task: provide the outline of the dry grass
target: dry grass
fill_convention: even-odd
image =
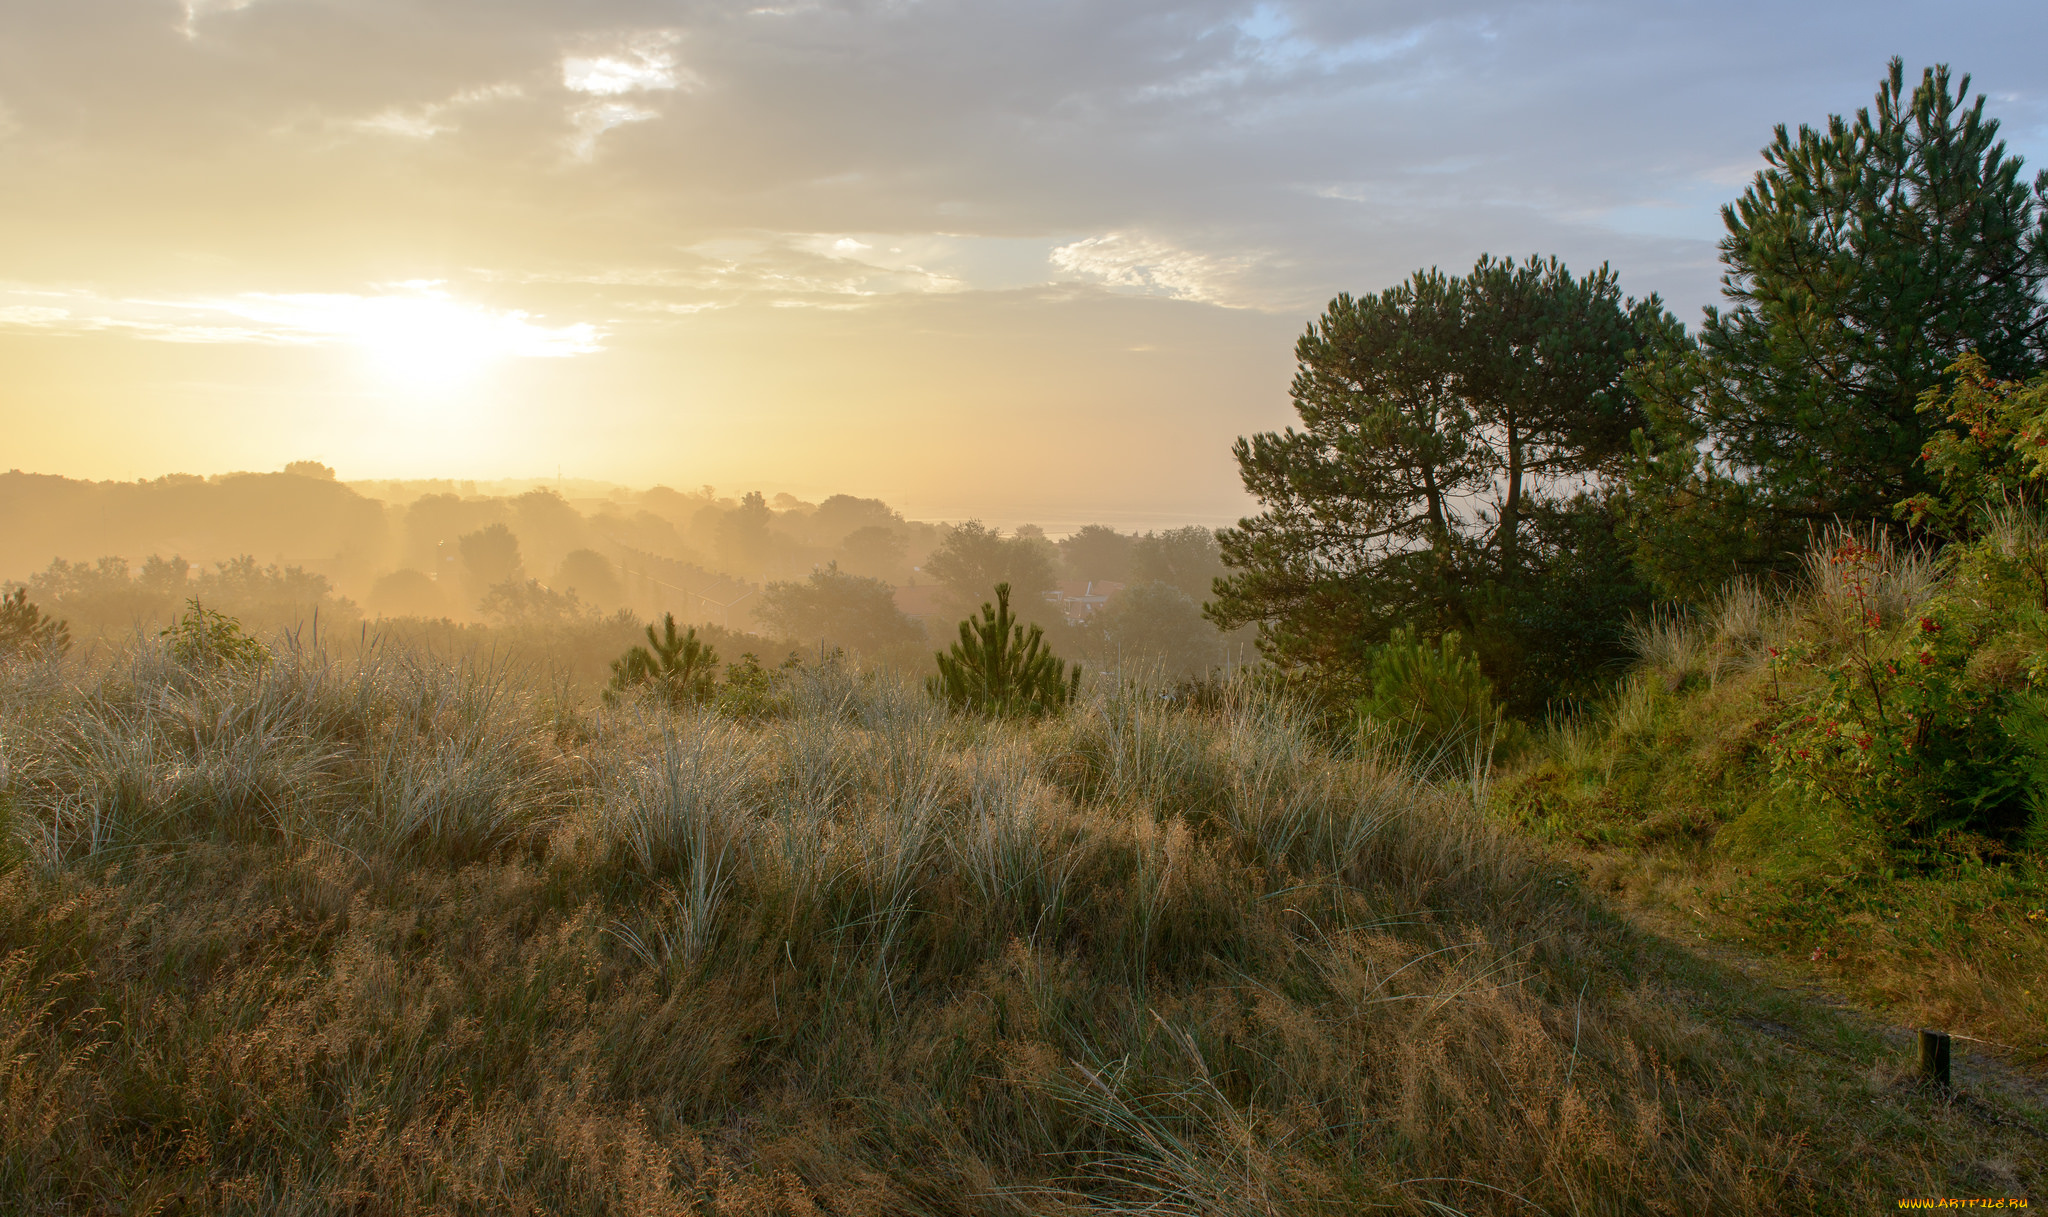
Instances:
[[[913,688],[830,664],[795,673],[782,716],[747,722],[636,705],[576,712],[488,670],[444,668],[377,652],[345,665],[290,650],[262,672],[185,672],[146,646],[101,671],[8,670],[0,696],[15,863],[0,876],[0,1189],[23,1212],[1012,1213],[1557,1213],[1841,1212],[1944,1190],[1956,1153],[1992,1152],[1961,1116],[1827,1058],[1794,1057],[1730,1020],[1728,985],[1606,917],[1556,868],[1476,809],[1472,787],[1428,788],[1388,761],[1333,755],[1287,706],[1245,695],[1217,713],[1191,713],[1134,684],[1105,690],[1067,717],[1023,728],[947,717]]]

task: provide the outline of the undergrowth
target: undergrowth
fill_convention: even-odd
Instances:
[[[1601,706],[1550,721],[1531,754],[1496,785],[1496,809],[1575,854],[1597,885],[1731,941],[1776,952],[1834,978],[1903,1021],[1950,1028],[2037,1061],[2048,1053],[2048,818],[2041,809],[2048,755],[2040,746],[2035,672],[2044,653],[2041,615],[2003,536],[1935,557],[1836,529],[1817,543],[1802,585],[1778,591],[1738,582],[1705,613],[1645,620],[1635,630],[1640,663]]]

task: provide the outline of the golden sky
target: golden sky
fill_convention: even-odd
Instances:
[[[1228,452],[1236,435],[1285,424],[1293,338],[1335,291],[1373,292],[1425,264],[1462,268],[1481,252],[1558,254],[1579,270],[1610,260],[1632,293],[1659,292],[1686,317],[1715,294],[1716,207],[1739,192],[1775,122],[1815,121],[1866,102],[1889,54],[1975,71],[2017,152],[2048,146],[2043,11],[2032,5],[1586,3],[1211,3],[895,0],[731,4],[609,0],[11,0],[0,32],[0,466],[102,479],[276,468],[295,458],[322,459],[345,477],[545,475],[884,497],[917,516],[1224,522],[1246,508]]]

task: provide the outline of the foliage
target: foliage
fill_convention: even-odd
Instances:
[[[924,628],[897,608],[891,586],[881,580],[842,572],[835,561],[800,582],[771,582],[762,591],[755,618],[783,636],[808,643],[821,643],[878,659],[907,658],[925,643]]]
[[[1875,594],[1882,555],[1850,534],[1840,534],[1826,560],[1837,568],[1841,593],[1818,601],[1817,610],[1837,617],[1824,632],[1783,649],[1773,663],[1810,670],[1819,679],[1811,692],[1783,706],[1765,745],[1773,772],[1795,791],[1872,825],[1888,842],[1902,846],[1964,830],[2010,840],[2025,824],[2033,792],[2006,721],[2029,704],[2004,682],[1971,679],[1970,662],[2003,622],[1968,600],[1942,596],[1906,621],[1888,617]]]
[[[1113,594],[1088,622],[1093,631],[1098,632],[1110,653],[1129,667],[1157,662],[1172,676],[1202,676],[1218,665],[1223,637],[1202,614],[1201,606],[1186,591],[1166,581],[1132,583]]]
[[[19,588],[0,599],[0,658],[18,657],[31,659],[54,658],[68,653],[71,643],[68,624],[51,617],[27,599],[27,588]]]
[[[410,617],[433,618],[446,616],[450,608],[440,584],[424,572],[410,567],[381,575],[373,586],[368,599],[368,607],[379,617]]]
[[[1897,510],[1917,524],[1951,537],[1975,532],[1988,506],[2039,500],[2033,488],[2048,471],[2048,371],[2024,384],[1994,379],[1983,357],[1969,351],[1948,368],[1954,384],[1946,393],[1937,388],[1923,392],[1917,408],[1921,414],[1937,415],[1952,427],[1935,433],[1924,447],[1920,458],[1938,485],[1939,494],[1923,492],[1899,504]]]
[[[588,615],[575,590],[558,591],[541,584],[537,579],[513,577],[490,587],[479,602],[479,610],[486,619],[501,625],[524,627],[558,625]]]
[[[1888,519],[1893,504],[1931,489],[1919,454],[1942,426],[1917,408],[1958,356],[1975,351],[1994,377],[2021,378],[2041,366],[2048,343],[2048,174],[2027,186],[1965,78],[1952,83],[1947,67],[1930,68],[1908,93],[1901,63],[1895,59],[1871,109],[1792,134],[1781,126],[1751,187],[1723,213],[1728,234],[1720,244],[1729,310],[1710,310],[1696,349],[1668,351],[1631,376],[1652,422],[1632,486],[1640,507],[1638,550],[1668,591],[1695,596],[1741,570],[1788,569],[1809,530],[1831,521]]]
[[[1240,439],[1235,450],[1245,484],[1265,510],[1221,535],[1224,558],[1236,572],[1218,586],[1209,613],[1223,626],[1260,621],[1263,645],[1280,663],[1355,675],[1369,648],[1405,624],[1428,631],[1480,628],[1493,601],[1527,595],[1526,586],[1551,576],[1533,523],[1572,497],[1558,488],[1603,480],[1620,469],[1641,415],[1621,376],[1633,351],[1673,341],[1680,331],[1656,299],[1626,301],[1607,267],[1579,278],[1554,261],[1518,264],[1482,258],[1467,277],[1425,271],[1373,298],[1338,297],[1297,345],[1298,371],[1291,391],[1304,428]]]
[[[773,515],[762,493],[755,491],[746,493],[735,509],[720,516],[717,525],[717,542],[720,555],[732,568],[745,572],[757,572],[766,565],[774,548],[776,539],[770,531]]]
[[[1045,714],[1063,709],[1078,693],[1082,671],[1077,664],[1069,675],[1066,664],[1045,647],[1040,626],[1027,628],[1010,614],[1010,584],[996,584],[996,605],[983,604],[980,618],[961,621],[958,641],[936,657],[939,671],[926,682],[930,694],[956,707],[998,717]]]
[[[1505,708],[1496,701],[1493,688],[1464,638],[1456,631],[1447,631],[1433,642],[1417,638],[1411,630],[1401,630],[1376,649],[1366,675],[1369,691],[1358,699],[1353,709],[1361,727],[1393,741],[1430,765],[1445,763],[1462,770],[1474,750],[1490,756],[1501,742],[1506,730]]]
[[[159,632],[167,640],[172,657],[189,668],[204,669],[221,667],[238,668],[257,668],[270,660],[269,650],[259,640],[247,635],[238,619],[205,607],[194,597],[187,602],[186,611],[171,625]]]
[[[494,523],[489,526],[461,536],[458,540],[458,547],[467,580],[477,596],[481,597],[494,587],[519,580],[523,574],[523,564],[518,539],[504,523]]]
[[[851,531],[840,541],[837,551],[849,572],[874,577],[899,578],[906,564],[907,540],[900,528],[883,525],[867,525]]]
[[[701,704],[711,699],[716,691],[717,652],[698,637],[695,627],[689,627],[679,634],[673,614],[664,614],[660,633],[651,624],[646,627],[647,645],[636,645],[612,663],[611,693],[615,695],[642,688],[651,689],[674,706]]]
[[[1215,581],[1228,574],[1216,532],[1200,526],[1189,526],[1133,537],[1129,553],[1128,578],[1133,583],[1156,582],[1172,585],[1200,605],[1213,594]]]
[[[1063,560],[1074,577],[1083,581],[1126,581],[1136,538],[1101,524],[1088,524],[1057,543]]]
[[[151,555],[134,571],[124,558],[108,556],[90,564],[57,559],[26,581],[30,598],[67,618],[75,631],[87,634],[124,634],[142,625],[174,619],[180,605],[195,597],[241,620],[267,627],[295,627],[317,617],[324,625],[351,621],[359,614],[355,603],[336,595],[327,577],[293,566],[259,563],[249,554],[214,564],[212,570],[196,570],[183,557]]]
[[[625,598],[616,569],[610,559],[592,549],[575,549],[565,555],[556,572],[554,583],[584,603],[602,609],[618,606]]]
[[[1516,582],[1494,584],[1473,600],[1469,641],[1510,713],[1535,718],[1557,701],[1594,699],[1618,677],[1628,658],[1624,637],[1626,621],[1650,608],[1651,591],[1621,536],[1625,507],[1617,497],[1547,497],[1531,505],[1526,514],[1529,535],[1521,547],[1528,574]]]
[[[720,712],[739,719],[759,719],[775,716],[785,709],[782,699],[783,685],[788,673],[797,667],[794,654],[777,669],[769,669],[763,665],[757,654],[750,651],[743,653],[739,659],[727,665],[724,682],[717,692],[716,705]]]
[[[1932,554],[1906,546],[1886,530],[1835,528],[1817,540],[1794,587],[1738,581],[1696,611],[1663,611],[1634,623],[1639,668],[1581,714],[1553,716],[1523,764],[1499,782],[1501,810],[1575,851],[1604,883],[1725,934],[1821,965],[1890,1004],[1897,1019],[1931,1019],[1985,1038],[2047,1053],[2048,993],[2037,982],[2048,962],[2048,941],[2029,920],[2048,895],[2048,628],[2042,578],[2048,571],[2048,520],[2018,503],[1983,512],[1979,538]]]
[[[999,583],[1010,584],[1023,604],[1033,607],[1058,583],[1054,558],[1057,552],[1049,543],[1020,536],[1004,537],[1000,528],[985,527],[979,520],[970,520],[950,530],[938,547],[926,558],[922,569],[933,579],[945,585],[964,609],[973,605],[987,588]]]

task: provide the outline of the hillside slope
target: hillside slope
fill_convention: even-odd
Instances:
[[[1282,705],[1245,692],[1218,710],[1187,709],[1144,688],[1099,685],[1079,710],[1034,725],[950,717],[912,687],[827,664],[797,670],[741,715],[559,704],[496,673],[374,652],[344,664],[281,647],[264,665],[191,665],[148,645],[99,670],[13,665],[0,685],[11,853],[0,881],[0,1188],[29,1212],[1210,1213],[1831,1213],[1893,1207],[1898,1198],[2043,1187],[2041,1141],[1924,1092],[1871,1037],[1619,922],[1544,852],[1474,809],[1472,789],[1422,787],[1382,760],[1332,756]],[[1763,1025],[1789,1027],[1829,1052],[1798,1051]]]

